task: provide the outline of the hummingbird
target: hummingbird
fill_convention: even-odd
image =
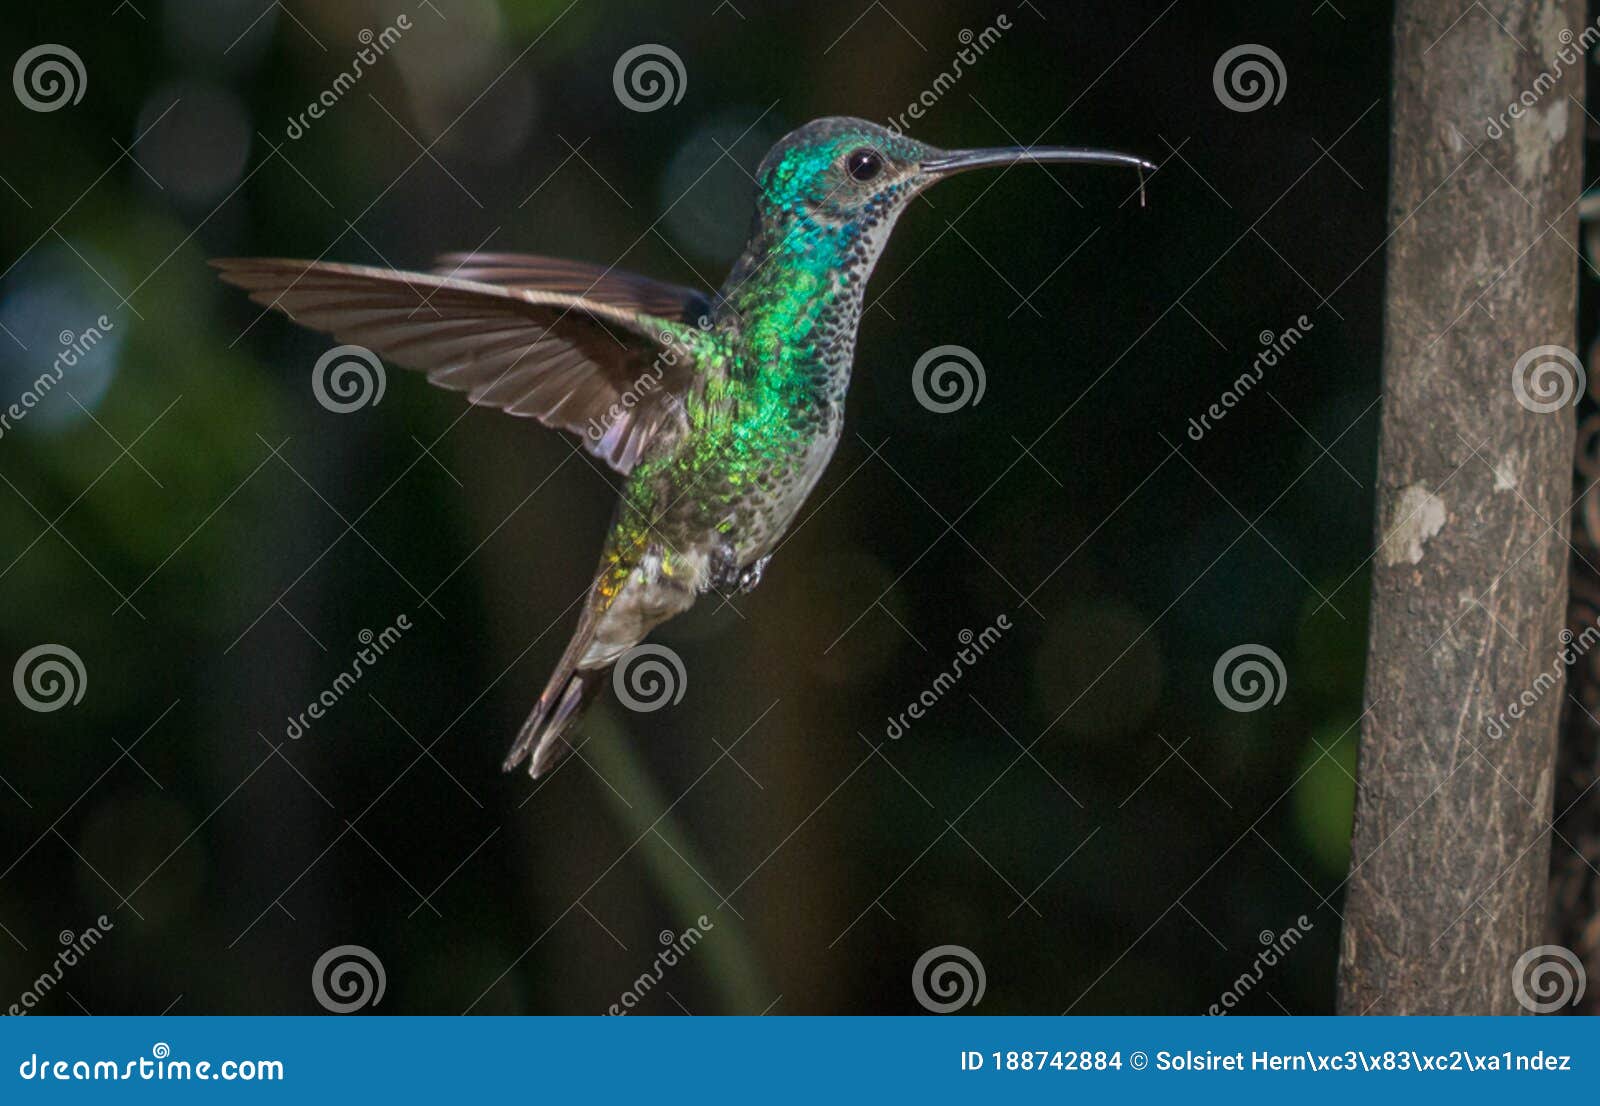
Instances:
[[[662,623],[688,610],[704,592],[750,592],[830,461],[840,439],[866,285],[899,217],[921,191],[958,173],[1030,162],[1127,167],[1142,173],[1157,166],[1130,153],[1043,146],[943,150],[863,119],[830,116],[799,127],[773,145],[756,172],[755,218],[747,246],[715,295],[588,263],[532,255],[475,252],[440,256],[430,272],[275,258],[213,259],[222,279],[303,325],[360,346],[478,404],[568,431],[622,478],[619,503],[572,637],[503,763],[508,772],[527,760],[534,779],[550,771],[570,746],[573,727],[621,660]]]

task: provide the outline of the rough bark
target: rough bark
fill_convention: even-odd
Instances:
[[[1541,412],[1520,401],[1512,381],[1520,358],[1541,346],[1574,346],[1583,90],[1582,50],[1561,38],[1585,30],[1582,0],[1493,0],[1466,8],[1457,0],[1397,0],[1382,417],[1368,669],[1353,847],[1341,952],[1339,1004],[1344,1013],[1519,1013],[1512,975],[1520,956],[1543,941],[1556,728],[1560,706],[1573,423],[1572,402]],[[1536,405],[1578,374],[1552,353],[1522,364],[1523,393]]]

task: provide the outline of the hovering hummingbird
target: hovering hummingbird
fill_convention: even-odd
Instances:
[[[1125,153],[1057,146],[943,151],[861,119],[839,117],[814,120],[778,141],[757,169],[756,218],[748,246],[715,296],[589,263],[499,252],[444,255],[432,272],[268,258],[214,260],[223,280],[248,290],[253,300],[347,343],[359,344],[445,388],[467,392],[469,401],[569,431],[623,477],[621,499],[575,633],[503,764],[508,772],[531,756],[530,775],[546,774],[568,748],[568,734],[618,661],[661,623],[686,610],[707,590],[751,590],[831,458],[839,440],[865,286],[899,216],[920,191],[957,173],[1030,161],[1130,167],[1142,173],[1155,165]]]

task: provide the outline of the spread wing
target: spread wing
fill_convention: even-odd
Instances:
[[[508,253],[455,253],[438,256],[434,272],[452,278],[495,285],[568,294],[649,315],[693,324],[712,313],[712,301],[705,293],[690,288],[659,281],[633,273],[560,258]]]
[[[690,308],[686,299],[670,317],[643,311],[638,304],[670,307],[666,285],[621,273],[577,285],[579,265],[560,270],[563,290],[352,265],[282,259],[214,259],[222,279],[249,291],[253,301],[281,311],[301,324],[368,348],[401,367],[425,371],[431,383],[467,393],[471,403],[495,407],[577,434],[588,449],[623,474],[629,472],[650,442],[682,432],[686,425],[682,399],[708,368],[710,346],[703,333],[683,318]],[[496,255],[508,259],[498,277],[530,268],[523,262],[545,260]],[[485,276],[489,265],[476,262],[459,270]],[[649,296],[622,297],[626,287],[651,290]],[[575,294],[588,288],[596,291],[609,282],[604,296]]]

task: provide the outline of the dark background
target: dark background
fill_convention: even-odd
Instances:
[[[83,658],[88,687],[78,705],[38,714],[0,695],[0,1008],[52,966],[60,931],[82,932],[104,913],[115,927],[38,1007],[59,1014],[316,1012],[311,966],[332,945],[368,946],[388,976],[380,1013],[601,1013],[653,965],[660,932],[714,925],[639,1007],[650,1013],[916,1013],[910,970],[925,949],[959,943],[982,959],[988,988],[976,1012],[1201,1013],[1253,967],[1264,936],[1306,931],[1237,1008],[1258,1013],[1330,1012],[1353,788],[1378,387],[1389,35],[1387,5],[1349,0],[1273,4],[699,3],[501,0],[267,5],[266,0],[95,1],[8,9],[0,29],[5,67],[38,42],[72,46],[88,73],[80,103],[38,114],[1,89],[0,399],[8,403],[53,361],[60,333],[109,317],[112,338],[0,443],[0,661],[58,642]],[[498,764],[564,643],[612,506],[611,480],[553,431],[464,403],[395,368],[380,405],[339,416],[314,401],[310,367],[329,345],[215,281],[207,257],[263,254],[427,267],[435,253],[479,247],[566,255],[699,286],[719,285],[749,223],[750,172],[773,139],[817,115],[898,116],[998,14],[1014,25],[910,131],[946,147],[1050,141],[1134,149],[1162,163],[1142,210],[1127,173],[1028,168],[941,185],[905,215],[869,291],[845,438],[800,527],[751,596],[701,605],[657,635],[686,662],[683,702],[651,715],[597,708],[584,755],[537,785]],[[620,106],[610,80],[617,57],[641,42],[671,46],[688,73],[682,102],[645,115]],[[944,342],[978,352],[988,380],[981,405],[936,416],[912,396],[912,363]],[[1211,87],[1215,61],[1240,42],[1271,46],[1289,75],[1282,102],[1247,114],[1226,109]],[[1216,659],[1245,642],[1272,648],[1289,674],[1281,702],[1250,714],[1226,710],[1211,687]],[[888,742],[884,726],[951,664],[961,633],[1004,613],[1014,627],[924,719]],[[362,629],[380,630],[404,612],[414,627],[322,721],[291,742],[285,726],[352,661]],[[289,142],[284,129],[352,60],[361,28],[380,30],[404,11],[413,27],[323,119]],[[1261,348],[1303,314],[1315,329],[1203,442],[1184,435]]]

